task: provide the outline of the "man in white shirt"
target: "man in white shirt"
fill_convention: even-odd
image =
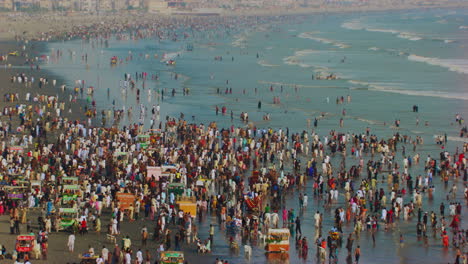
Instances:
[[[139,249],[136,255],[137,262],[138,264],[142,264],[143,262],[143,255],[141,249]]]
[[[68,245],[67,243],[70,252],[73,252],[74,250],[75,236],[73,233],[69,235],[68,240]]]
[[[101,256],[104,260],[108,260],[108,257],[109,251],[104,245],[101,252]]]
[[[104,264],[105,263],[103,258],[102,257],[101,255],[100,257],[96,259],[96,264]]]
[[[125,255],[125,264],[131,264],[131,255],[129,250],[128,249]]]

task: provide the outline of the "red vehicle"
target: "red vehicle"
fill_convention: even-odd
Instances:
[[[34,235],[19,235],[16,240],[16,244],[15,248],[17,252],[21,253],[30,252],[32,251],[34,247],[36,242],[35,243],[36,240]]]

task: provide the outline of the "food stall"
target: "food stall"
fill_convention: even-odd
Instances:
[[[184,264],[184,253],[179,251],[163,251],[161,252],[160,253],[160,263],[165,264]]]
[[[63,185],[62,194],[62,203],[65,204],[70,202],[71,201],[76,201],[81,194],[81,189],[79,185]]]
[[[147,149],[150,143],[150,135],[142,134],[137,136],[137,142],[140,146],[143,149]]]
[[[195,201],[191,199],[180,199],[182,200],[178,200],[176,203],[178,206],[179,210],[181,210],[185,213],[190,213],[190,215],[192,218],[196,218],[197,212],[197,205]]]
[[[281,228],[279,229],[270,229],[268,230],[268,234],[266,240],[267,245],[266,246],[266,251],[269,252],[289,252],[290,245],[289,244],[290,234],[290,230],[286,228]]]
[[[136,199],[136,197],[134,194],[128,193],[117,193],[116,195],[116,199],[118,200],[120,205],[120,209],[127,210],[129,209],[131,205],[133,205]]]
[[[59,208],[58,215],[60,219],[60,226],[61,230],[63,230],[72,227],[75,223],[77,219],[78,215],[78,213],[77,209],[73,208]]]
[[[174,193],[175,196],[182,196],[185,191],[185,184],[181,183],[169,183],[167,187],[168,193]]]
[[[26,235],[18,235],[16,239],[15,248],[15,249],[19,254],[21,256],[25,254],[23,253],[28,253],[32,251],[33,251],[36,241],[35,236],[32,234],[28,234]]]

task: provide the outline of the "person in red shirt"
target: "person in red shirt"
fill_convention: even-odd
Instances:
[[[80,232],[81,234],[85,234],[87,231],[87,224],[86,219],[83,219],[81,222],[81,227]]]

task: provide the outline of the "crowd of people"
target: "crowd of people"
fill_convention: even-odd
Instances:
[[[401,223],[412,223],[417,239],[427,243],[430,231],[443,247],[457,249],[455,263],[467,263],[465,248],[468,232],[462,225],[463,208],[468,201],[468,189],[465,185],[468,177],[466,154],[468,150],[468,143],[464,143],[451,152],[443,147],[423,161],[418,151],[424,146],[421,138],[401,134],[398,129],[390,138],[379,137],[368,128],[358,133],[344,133],[334,129],[318,134],[316,118],[313,129],[291,132],[289,128],[261,128],[250,122],[248,112],[241,112],[241,126],[219,127],[217,122],[197,123],[185,119],[183,113],[177,118],[168,116],[160,122],[158,130],[153,126],[148,130],[140,123],[121,125],[118,120],[131,109],[102,111],[103,121],[97,126],[97,104],[90,98],[81,109],[86,117],[72,118],[67,116],[83,102],[83,82],[77,86],[78,90],[61,90],[69,94],[69,101],[60,101],[58,95],[48,96],[38,92],[46,86],[56,86],[56,82],[41,77],[37,84],[25,74],[12,75],[11,82],[16,87],[34,89],[38,94],[5,93],[5,102],[17,104],[5,107],[0,125],[2,142],[0,160],[0,215],[9,214],[11,234],[27,233],[36,236],[36,250],[24,254],[2,244],[2,256],[11,252],[12,259],[28,261],[34,256],[47,259],[49,241],[57,238],[54,232],[69,231],[66,247],[72,253],[81,237],[103,232],[113,246],[111,251],[104,246],[98,253],[91,244],[82,257],[94,257],[97,263],[153,263],[158,253],[170,250],[207,254],[216,250],[215,227],[226,232],[231,250],[238,250],[237,240],[255,247],[262,244],[269,229],[282,227],[291,229],[300,258],[307,259],[310,251],[315,251],[317,262],[338,261],[339,251],[346,238],[347,263],[357,263],[366,252],[360,245],[362,231],[371,234],[375,246],[375,233],[395,230]],[[76,28],[61,38],[94,37],[132,31],[134,39],[157,35],[178,37],[163,31],[181,23],[203,30],[211,27],[202,20],[192,19],[179,22],[167,21],[156,24],[130,24],[124,27],[108,25]],[[310,200],[315,201],[317,210],[313,217],[315,233],[306,234],[301,225]],[[199,229],[205,216],[215,216],[208,230]],[[137,232],[122,228],[136,222],[144,222],[144,226]],[[152,108],[152,123],[160,119],[160,105]],[[181,209],[180,200],[195,204],[195,210]],[[435,195],[438,180],[449,195]],[[439,212],[427,209],[435,199],[440,206]],[[58,38],[53,31],[40,39]],[[289,201],[297,197],[300,205],[292,207]],[[330,211],[332,225],[323,225]],[[345,104],[345,97],[335,99],[338,104]],[[400,234],[400,244],[404,243],[406,234]],[[114,123],[104,122],[113,114]],[[228,110],[224,105],[220,111],[224,116]],[[282,104],[276,96],[273,104]],[[154,173],[154,168],[159,168],[161,173]],[[142,106],[142,120],[146,110]],[[218,259],[215,263],[229,263]],[[143,75],[136,73],[135,80]],[[458,190],[463,188],[463,198]],[[133,79],[126,75],[126,82]],[[406,149],[412,145],[412,153]],[[157,252],[151,251],[151,243]]]

